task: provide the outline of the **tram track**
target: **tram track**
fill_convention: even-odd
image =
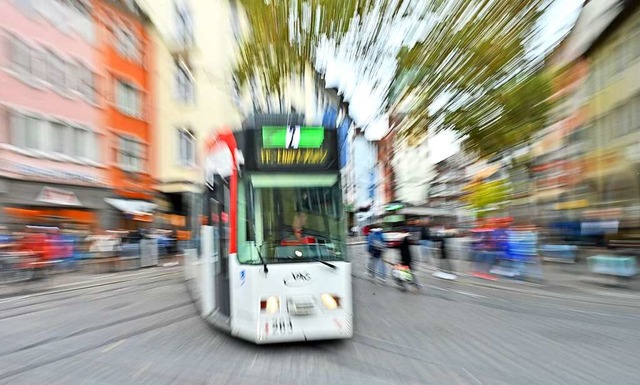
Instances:
[[[168,280],[165,278],[180,274],[176,272],[170,272],[144,277],[146,281],[132,284],[130,280],[122,280],[96,283],[94,284],[54,291],[40,293],[26,298],[14,297],[10,299],[21,300],[28,300],[32,298],[43,298],[43,300],[22,304],[15,306],[0,308],[0,320],[6,318],[1,315],[2,313],[35,306],[48,305],[40,308],[36,311],[42,311],[60,306],[60,302],[72,300],[79,298],[85,299],[88,297],[98,300],[111,298],[127,294],[139,290],[143,287],[160,283],[160,284],[144,290],[149,290],[154,288],[176,283],[174,279]],[[47,298],[51,296],[67,294],[71,292],[77,292],[73,295],[66,295],[59,298]],[[87,293],[83,292],[86,290],[96,289],[97,288],[104,288],[104,290],[94,291]],[[105,293],[112,293],[112,294],[96,298],[93,297]],[[149,282],[149,278],[159,278]],[[121,286],[115,286],[120,284],[125,284]],[[32,313],[27,311],[25,314]]]
[[[0,358],[23,351],[39,347],[52,343],[98,331],[111,327],[121,325],[129,322],[141,320],[150,317],[155,316],[174,310],[183,308],[193,303],[190,301],[184,301],[184,302],[145,312],[104,323],[87,327],[62,335],[46,338],[20,347],[16,349],[9,350],[4,352],[0,351]]]
[[[599,295],[600,298],[588,298],[573,294],[565,295],[551,292],[549,293],[541,292],[537,288],[535,292],[518,288],[504,287],[498,287],[481,283],[463,282],[458,282],[451,284],[458,286],[468,288],[480,288],[484,291],[482,295],[489,298],[502,299],[494,294],[497,292],[506,292],[512,294],[517,294],[532,298],[541,298],[559,301],[569,301],[592,305],[632,309],[640,309],[640,304],[629,301],[623,304],[619,301],[613,302],[605,300]],[[435,289],[472,297],[471,293],[465,291],[453,289],[449,287],[441,287],[429,284]],[[359,274],[352,273],[352,278],[370,283],[369,279]],[[593,295],[586,291],[584,295]],[[392,287],[391,284],[386,287]]]
[[[138,336],[183,322],[190,319],[199,317],[195,310],[191,310],[184,314],[179,314],[172,317],[137,328],[131,329],[124,333],[120,333],[114,336],[103,339],[92,339],[93,342],[72,350],[43,359],[31,361],[27,364],[19,368],[9,370],[5,372],[0,372],[0,380],[6,380],[19,375],[24,374],[51,364],[112,345],[124,340]],[[127,320],[120,320],[97,326],[83,329],[67,335],[48,339],[8,352],[0,354],[0,357],[5,357],[41,347],[72,338],[107,329],[127,322],[138,321],[148,317],[157,316],[161,314],[191,306],[191,301],[186,301],[181,303],[153,311],[131,317]]]
[[[180,282],[160,282],[156,281],[145,284],[137,285],[135,290],[126,290],[125,288],[101,291],[101,293],[117,291],[115,293],[98,297],[93,297],[93,293],[85,296],[97,301],[112,299],[126,295],[136,291],[143,292],[173,285],[177,286],[181,284]],[[71,302],[58,302],[47,306],[41,305],[35,308],[19,312],[3,315],[0,311],[0,321],[6,320],[23,316],[31,315],[55,309],[61,306],[71,306],[78,305],[85,302],[81,300],[82,296],[74,296],[73,298],[69,298]],[[23,306],[18,306],[11,309],[14,310],[25,308],[31,308],[33,305],[25,305]],[[160,283],[152,286],[151,285],[155,283]],[[141,288],[144,286],[148,286],[149,287]]]

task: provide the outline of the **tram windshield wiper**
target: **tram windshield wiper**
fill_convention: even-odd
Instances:
[[[260,260],[263,265],[264,271],[266,275],[268,272],[268,268],[267,264],[265,260],[261,254],[260,249],[257,245],[254,244],[254,248],[255,247],[258,254]]]
[[[314,257],[313,260],[321,263],[333,269],[337,269],[337,266],[333,264],[323,260],[317,257]]]

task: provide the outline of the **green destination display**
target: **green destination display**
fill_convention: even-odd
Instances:
[[[325,132],[324,127],[320,126],[262,126],[262,149],[316,149],[321,148],[325,138]]]
[[[254,143],[255,151],[245,153],[245,161],[249,168],[258,171],[289,171],[293,172],[302,171],[337,171],[339,163],[338,158],[337,133],[336,129],[328,129],[322,126],[286,125],[262,126],[258,129],[247,131],[249,141]]]

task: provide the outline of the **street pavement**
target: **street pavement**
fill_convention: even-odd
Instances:
[[[420,269],[420,278],[424,286],[421,293],[401,292],[390,281],[385,285],[372,281],[364,275],[366,256],[364,245],[352,245],[350,249],[354,264],[355,336],[352,340],[257,346],[234,339],[211,328],[199,318],[184,285],[180,267],[156,268],[103,276],[84,276],[74,281],[51,286],[46,292],[0,297],[0,384],[324,384],[493,384],[498,385],[539,384],[638,384],[640,375],[640,301],[625,297],[609,297],[579,289],[552,286],[550,295],[541,287],[501,281],[502,287],[485,286],[467,276],[453,282],[434,279],[426,262]]]

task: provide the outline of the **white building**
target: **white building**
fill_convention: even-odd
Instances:
[[[349,194],[352,198],[354,207],[357,213],[356,218],[359,225],[366,224],[373,214],[372,208],[373,208],[375,197],[377,153],[375,142],[368,140],[361,129],[355,129],[351,141],[351,154],[348,169],[351,174],[350,179],[350,189]]]
[[[430,182],[435,176],[433,165],[429,159],[429,152],[426,140],[416,146],[411,146],[405,142],[401,141],[396,141],[394,148],[394,154],[392,160],[392,164],[396,180],[396,195],[398,200],[407,203],[414,205],[423,205],[427,203],[429,186]]]

